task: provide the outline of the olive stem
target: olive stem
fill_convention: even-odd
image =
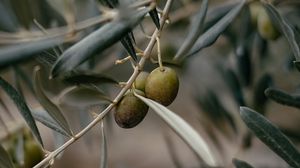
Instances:
[[[164,71],[164,68],[162,63],[161,52],[160,38],[159,34],[156,38],[157,44],[157,49],[158,57],[158,61],[160,69],[160,71]]]
[[[156,29],[153,34],[145,50],[143,55],[144,55],[134,69],[134,71],[130,78],[128,80],[126,85],[119,93],[112,102],[119,102],[128,89],[130,89],[137,76],[138,76],[146,61],[150,56],[152,50],[156,42],[156,37],[158,36],[164,25],[171,7],[173,0],[167,0],[167,1],[164,8],[163,14],[160,21],[160,25],[161,25],[160,29]],[[63,151],[81,137],[85,134],[98,123],[103,119],[108,112],[112,110],[112,109],[116,104],[117,103],[112,103],[107,107],[90,123],[82,130],[69,140],[61,146],[52,152],[39,163],[35,166],[33,167],[35,168],[39,168],[50,162],[52,160]]]
[[[119,59],[115,61],[115,64],[122,64],[126,62],[131,59],[131,56],[128,56],[122,59]]]

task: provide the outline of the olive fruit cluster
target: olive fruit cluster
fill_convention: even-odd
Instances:
[[[257,29],[261,37],[267,40],[275,40],[280,36],[280,32],[279,32],[274,24],[273,24],[271,19],[265,8],[264,8],[260,2],[255,2],[250,4],[250,9],[252,24],[257,26]]]
[[[173,102],[177,95],[179,87],[179,81],[176,73],[172,68],[166,67],[160,68],[160,67],[153,70],[150,74],[146,72],[141,72],[134,82],[135,89],[134,92],[142,96],[146,97],[166,106],[170,105]],[[118,125],[123,128],[130,128],[134,127],[140,123],[145,117],[147,113],[149,107],[145,103],[135,96],[133,92],[129,90],[123,97],[117,105],[114,115],[115,120]]]

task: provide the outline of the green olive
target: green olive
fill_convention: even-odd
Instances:
[[[254,2],[249,5],[249,6],[251,18],[252,25],[255,26],[257,25],[257,21],[258,15],[261,10],[264,10],[262,4],[260,2],[256,1]]]
[[[145,117],[147,113],[149,108],[145,103],[135,96],[133,92],[131,91],[126,93],[117,105],[116,108],[114,115],[115,120],[118,125],[123,128],[132,128],[139,124],[144,118]],[[144,92],[137,90],[134,91],[141,96],[145,96]]]
[[[275,40],[279,37],[280,33],[279,32],[272,22],[272,21],[267,12],[265,9],[263,9],[259,11],[257,21],[258,31],[262,38],[269,40]]]
[[[145,86],[146,80],[149,74],[148,72],[142,71],[137,77],[134,83],[135,89],[136,89],[140,90],[144,92],[145,90]]]
[[[30,140],[26,140],[24,144],[24,168],[31,168],[37,164],[41,161],[43,160],[43,152],[41,147],[32,139]]]
[[[149,75],[147,79],[145,87],[145,91],[146,97],[158,102],[163,105],[167,106],[171,104],[173,102],[177,95],[179,87],[179,82],[178,77],[175,71],[168,67],[164,67],[162,70],[159,66],[158,68],[154,69]]]

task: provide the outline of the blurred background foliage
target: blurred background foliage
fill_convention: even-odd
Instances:
[[[214,44],[186,58],[179,64],[171,62],[190,31],[190,25],[194,23],[202,2],[198,0],[178,0],[173,2],[169,18],[169,23],[161,33],[161,52],[165,64],[176,69],[180,76],[180,88],[177,98],[168,108],[175,112],[188,122],[204,137],[224,167],[232,167],[232,157],[247,161],[254,167],[289,167],[286,163],[253,135],[246,127],[239,114],[240,106],[247,106],[261,113],[280,129],[299,148],[300,130],[299,96],[299,73],[293,63],[294,55],[286,38],[281,34],[275,41],[262,38],[251,18],[251,6],[245,5],[239,14],[218,38]],[[93,113],[105,108],[107,104],[119,91],[118,82],[126,81],[132,73],[130,62],[115,65],[115,61],[128,55],[120,42],[91,58],[76,69],[79,74],[69,74],[59,78],[49,79],[51,68],[59,56],[70,46],[98,28],[101,24],[95,24],[73,34],[69,37],[61,36],[76,26],[88,25],[98,20],[103,13],[99,2],[92,0],[0,0],[0,52],[2,56],[12,50],[17,50],[21,53],[28,53],[26,59],[8,60],[0,58],[1,76],[15,87],[32,110],[36,120],[41,121],[45,116],[38,115],[40,111],[45,111],[37,100],[34,68],[38,64],[41,68],[39,89],[56,105],[66,118],[73,132],[77,132],[84,128],[93,118]],[[116,125],[110,112],[104,120],[107,139],[108,157],[108,167],[205,167],[183,141],[157,116],[150,110],[144,121],[134,129],[124,130]],[[0,133],[1,143],[11,155],[14,162],[23,162],[27,158],[23,153],[22,144],[32,138],[16,107],[4,91],[0,90],[1,94],[0,109]],[[100,159],[101,130],[99,125],[65,151],[52,167],[98,167]],[[275,0],[274,4],[293,29],[298,43],[300,42],[299,2],[290,0],[285,1]],[[202,32],[206,31],[228,12],[238,1],[211,0],[208,5],[208,9]],[[38,122],[37,123],[45,148],[50,151],[60,146],[67,139]],[[141,25],[132,30],[138,47],[144,49],[148,42],[144,34],[151,34],[155,26],[147,14]],[[42,48],[44,43],[35,43],[34,39],[44,36],[48,36],[49,49],[32,54],[36,48]],[[286,101],[276,99],[277,89],[286,91],[278,93],[297,103],[291,103],[295,108],[283,105]],[[147,62],[144,70],[149,72],[158,65]],[[157,8],[161,9],[166,1],[161,0]],[[151,55],[155,60],[157,53],[155,47]],[[81,87],[86,83],[92,83],[94,87]],[[265,94],[265,90],[271,87],[275,89]],[[34,43],[21,47],[26,42]],[[12,48],[18,45],[22,48]]]

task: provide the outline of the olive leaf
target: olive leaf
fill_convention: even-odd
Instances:
[[[45,67],[50,68],[52,67],[55,62],[58,58],[58,55],[62,54],[56,49],[54,47],[52,51],[50,50],[44,51],[37,56],[36,59],[39,63]]]
[[[223,122],[227,122],[236,133],[237,129],[234,120],[232,116],[225,108],[222,103],[217,96],[215,92],[209,89],[208,89],[206,93],[204,94],[200,94],[195,96],[195,99],[200,107],[201,108],[206,112],[205,114],[210,118],[212,122],[214,122],[217,128],[226,133],[226,128],[224,128]]]
[[[232,2],[224,4],[223,4],[209,8],[207,12],[205,21],[203,31],[204,32],[212,26],[217,22],[226,14],[239,2],[232,3]]]
[[[280,31],[283,33],[287,40],[296,59],[296,61],[294,62],[298,70],[300,70],[300,62],[299,64],[300,58],[300,51],[299,46],[296,41],[294,32],[293,30],[288,23],[285,18],[281,16],[279,12],[273,5],[266,3],[264,3],[264,7],[265,7],[272,20]]]
[[[102,102],[105,103],[109,103],[113,101],[102,91],[96,88],[92,87],[82,86],[84,87],[70,87],[65,89],[59,97],[58,99],[58,103],[65,102],[69,104],[79,106],[93,104],[98,104]]]
[[[214,43],[221,34],[229,25],[235,18],[239,13],[243,7],[245,3],[245,0],[243,0],[237,5],[221,19],[214,25],[210,28],[203,34],[201,35],[194,45],[191,50],[185,57],[191,56],[195,54],[201,50],[202,49],[209,46]]]
[[[199,13],[196,13],[190,26],[189,34],[188,35],[185,39],[183,43],[176,54],[174,58],[176,60],[180,59],[180,57],[184,56],[191,48],[194,44],[198,38],[201,34],[202,30],[208,7],[208,0],[203,0],[200,8],[198,12]]]
[[[234,158],[232,161],[232,162],[236,168],[255,168],[252,166],[248,163],[244,161]]]
[[[241,117],[242,119],[250,130],[264,143],[272,150],[289,164],[290,166],[295,167],[300,167],[300,154],[295,147],[285,135],[281,133],[279,129],[275,126],[268,120],[260,114],[249,108],[245,107],[241,107],[240,110]]]
[[[6,151],[0,143],[0,167],[3,168],[14,168],[12,161],[10,157]]]
[[[63,145],[66,141],[65,136],[55,131],[53,131],[53,138],[54,148],[57,149]],[[59,155],[56,156],[56,159],[59,159],[63,156],[64,152],[65,151],[61,151],[59,154]]]
[[[39,132],[34,119],[29,108],[26,103],[23,97],[17,92],[15,88],[14,88],[6,81],[1,77],[0,78],[0,85],[2,88],[13,101],[17,107],[19,111],[25,120],[30,129],[42,147],[43,145],[42,139]]]
[[[84,84],[96,84],[111,83],[116,84],[119,82],[117,81],[111,77],[105,74],[89,72],[83,72],[75,71],[77,72],[72,71],[70,74],[66,74],[63,78],[62,80],[66,83],[71,84],[77,84],[75,85]]]
[[[9,5],[3,1],[0,1],[0,30],[1,30],[9,32],[15,32],[17,31],[19,26],[18,23],[17,19],[14,14]]]
[[[103,121],[101,121],[101,138],[102,136],[101,141],[101,151],[100,156],[101,154],[100,163],[100,168],[105,168],[109,167],[107,165],[107,146],[106,135]]]
[[[254,109],[264,114],[265,110],[265,107],[268,100],[264,93],[265,90],[269,87],[273,85],[273,81],[272,76],[267,73],[263,75],[259,78],[259,79],[255,85],[254,89],[253,98],[253,105]]]
[[[134,95],[144,102],[151,108],[178,134],[191,148],[196,153],[198,157],[202,158],[208,165],[213,166],[217,166],[217,162],[211,150],[208,145],[203,138],[198,134],[194,128],[193,128],[185,121],[179,116],[168,109],[162,105],[150,99],[141,96],[137,94]]]
[[[39,55],[37,54],[40,53],[44,50],[51,48],[63,43],[64,42],[64,38],[59,36],[60,37],[46,38],[38,39],[30,42],[22,43],[19,44],[2,47],[0,49],[0,68],[1,68],[14,64],[19,63],[17,62],[28,60]]]
[[[134,37],[132,32],[131,30],[128,34],[124,35],[124,37],[120,39],[120,41],[123,46],[129,54],[133,59],[135,61],[137,61],[137,58],[134,46],[133,47]],[[118,8],[119,4],[118,0],[100,0],[100,2],[104,5],[109,7],[110,8]],[[123,2],[122,0],[121,2]]]
[[[269,55],[267,54],[268,48],[268,44],[267,40],[263,39],[257,32],[255,35],[254,49],[255,48],[256,48],[256,52],[261,60],[262,59],[263,59],[267,57]]]
[[[41,123],[51,129],[67,137],[70,137],[70,135],[63,129],[62,128],[46,111],[41,108],[39,109],[32,109],[32,113],[34,118]]]
[[[118,6],[119,2],[118,4],[118,0],[98,0],[99,2],[106,6],[111,7],[109,8],[114,8]]]
[[[67,121],[63,115],[58,107],[45,95],[42,85],[41,79],[40,68],[38,67],[36,67],[34,71],[34,88],[37,98],[40,103],[45,109],[48,113],[57,123],[69,136],[72,136],[73,134],[69,126]]]
[[[241,77],[242,84],[246,85],[244,86],[248,86],[251,84],[252,78],[252,69],[251,60],[250,55],[251,57],[251,51],[248,47],[245,41],[239,43],[235,50],[235,51],[237,62],[238,69],[239,75],[240,79]]]
[[[149,14],[152,19],[152,20],[156,26],[157,29],[160,29],[160,22],[157,10],[156,9],[155,7],[154,9],[149,12]]]
[[[13,66],[13,70],[14,70],[16,75],[18,75],[23,82],[21,83],[24,83],[29,89],[33,94],[34,92],[33,83],[31,79],[24,71],[23,69],[22,71],[22,68],[18,66]]]
[[[133,60],[137,62],[138,59],[136,54],[135,49],[133,45],[133,41],[129,35],[128,34],[126,35],[120,40],[122,44],[129,54],[133,59]]]
[[[62,73],[64,73],[72,70],[80,64],[91,57],[95,54],[101,52],[115,43],[127,34],[133,28],[141,21],[144,16],[149,10],[149,7],[144,9],[129,16],[122,17],[110,23],[108,23],[92,33],[65,51],[62,55],[56,62],[52,68],[51,75],[55,77]]]
[[[265,95],[269,98],[277,102],[278,103],[285,105],[292,106],[298,108],[300,108],[300,97],[298,96],[291,95],[285,92],[278,89],[273,88],[269,88],[265,90]]]
[[[243,93],[240,82],[239,81],[237,76],[233,70],[229,69],[222,69],[221,66],[217,66],[217,67],[221,73],[222,77],[223,77],[226,84],[230,90],[232,95],[237,103],[237,104],[241,106],[245,105],[245,102]]]

